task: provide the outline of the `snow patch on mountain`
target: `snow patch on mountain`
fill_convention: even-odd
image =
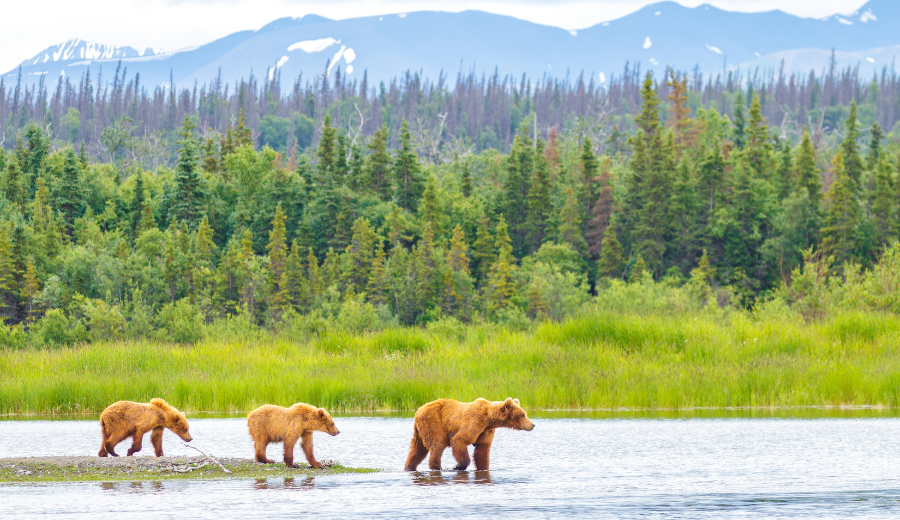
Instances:
[[[722,55],[723,53],[719,47],[713,46],[709,44],[706,44],[706,48],[710,51],[711,51],[719,55]]]
[[[860,16],[860,20],[862,23],[866,23],[870,20],[875,21],[877,21],[877,17],[873,14],[871,9],[869,9]]]
[[[837,19],[841,24],[846,25],[853,25],[853,22],[851,21],[838,16]]]
[[[346,46],[341,46],[341,48],[336,52],[331,61],[326,72],[326,76],[330,76],[332,70],[334,66],[336,66],[339,61],[343,55],[346,49]]]
[[[344,52],[343,56],[344,56],[345,61],[348,65],[353,62],[356,58],[356,54],[353,48],[347,48]]]
[[[647,36],[643,44],[643,48],[645,49],[649,49],[652,45],[652,44],[651,40],[649,36]]]
[[[308,53],[320,52],[335,44],[339,44],[341,40],[336,40],[330,37],[329,38],[325,38],[313,40],[306,40],[295,43],[286,48],[289,51],[293,51],[298,49]]]

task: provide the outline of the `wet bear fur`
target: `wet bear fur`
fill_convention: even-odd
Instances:
[[[413,436],[409,455],[405,467],[406,471],[414,471],[430,451],[429,468],[433,470],[440,470],[443,451],[449,446],[457,462],[456,470],[465,470],[470,464],[468,445],[474,445],[474,461],[477,470],[488,470],[490,449],[496,428],[504,427],[519,430],[532,431],[535,425],[528,419],[526,412],[521,408],[517,399],[508,398],[504,401],[491,402],[481,398],[471,403],[467,403],[446,399],[436,400],[425,405],[418,409],[415,415]]]
[[[146,432],[151,431],[151,441],[157,457],[163,457],[163,431],[167,428],[188,443],[192,440],[185,415],[160,398],[153,398],[149,404],[126,401],[119,401],[106,408],[101,414],[100,419],[102,438],[101,448],[98,454],[100,457],[117,456],[113,448],[129,436],[134,440],[126,455],[131,456],[142,449],[142,438]]]
[[[266,456],[266,448],[268,444],[282,442],[284,446],[284,462],[287,467],[294,467],[293,456],[295,444],[299,439],[307,460],[311,467],[318,468],[324,467],[314,458],[312,433],[316,431],[324,432],[334,436],[340,433],[336,427],[332,418],[324,409],[303,403],[298,403],[288,408],[274,405],[264,405],[251,412],[248,416],[248,426],[250,435],[254,442],[256,461],[264,463],[273,463]]]

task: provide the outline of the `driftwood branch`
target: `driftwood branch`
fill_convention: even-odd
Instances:
[[[185,442],[182,442],[183,445],[194,450],[199,452],[202,455],[219,466],[225,473],[231,474],[232,472],[223,466],[219,461],[212,457],[206,454],[197,448],[192,446]]]

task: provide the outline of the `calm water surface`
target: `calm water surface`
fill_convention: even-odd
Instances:
[[[89,518],[255,518],[450,517],[560,518],[565,517],[660,518],[752,517],[871,518],[900,516],[900,419],[894,417],[855,419],[582,419],[536,418],[534,432],[499,430],[492,448],[491,472],[455,472],[449,449],[444,456],[445,472],[401,472],[412,430],[411,418],[340,417],[335,420],[342,433],[337,437],[315,434],[317,458],[337,460],[345,465],[385,469],[375,474],[326,476],[310,478],[203,482],[83,483],[0,486],[0,517],[24,515]],[[99,427],[96,421],[28,421],[0,421],[0,457],[56,455],[94,455],[99,448]],[[191,419],[191,432],[196,446],[213,455],[252,457],[252,448],[243,419]],[[167,455],[192,455],[167,431],[164,444]],[[270,458],[280,459],[280,444],[269,447]]]

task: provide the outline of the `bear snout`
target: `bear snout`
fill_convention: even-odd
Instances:
[[[184,434],[186,435],[180,437],[186,442],[190,442],[193,440],[191,436],[188,434]]]
[[[523,426],[524,431],[531,431],[533,430],[535,425],[532,421],[528,420],[527,421]]]
[[[340,434],[340,432],[338,429],[334,428],[333,431],[329,431],[328,433],[332,436],[336,436]]]

